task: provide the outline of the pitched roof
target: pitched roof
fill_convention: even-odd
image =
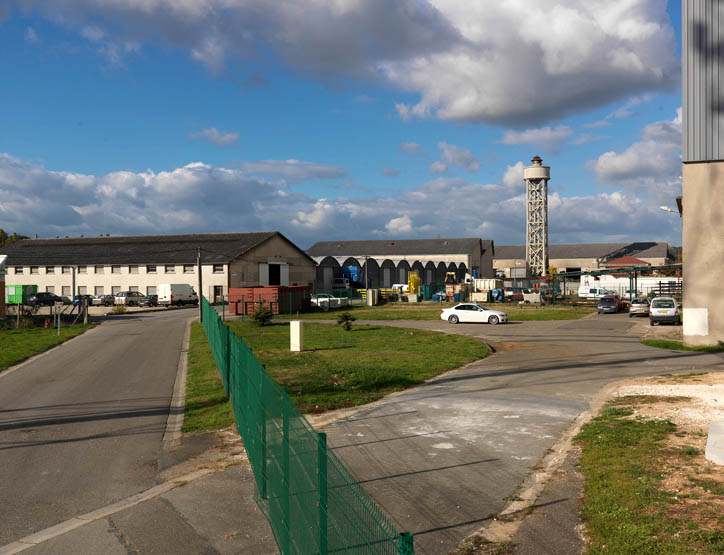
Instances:
[[[668,244],[664,242],[636,242],[632,243],[594,243],[572,244],[549,244],[549,259],[593,259],[597,258],[606,259],[618,258],[622,256],[635,256],[641,258],[661,258],[666,257],[670,250]],[[499,260],[518,259],[525,259],[525,245],[498,245],[495,249],[495,258]]]
[[[650,263],[635,257],[631,256],[624,256],[617,258],[608,260],[600,265],[602,266],[615,268],[618,267],[624,267],[629,266],[633,267],[644,266],[650,266]]]
[[[3,248],[0,252],[8,255],[7,265],[46,265],[143,264],[147,263],[162,264],[196,264],[198,248],[201,248],[201,258],[203,263],[225,263],[235,259],[277,234],[288,241],[281,233],[275,231],[266,232],[201,234],[169,235],[157,235],[40,239],[25,239]]]
[[[381,256],[424,255],[438,255],[468,254],[479,248],[484,251],[493,247],[493,242],[489,240],[483,240],[479,238],[437,238],[439,239],[381,240],[335,241],[325,241],[317,242],[306,251],[311,257],[336,256]]]

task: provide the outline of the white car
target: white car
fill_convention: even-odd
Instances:
[[[655,297],[651,302],[649,315],[651,327],[656,323],[669,322],[675,325],[681,325],[681,316],[678,305],[675,299],[670,297]]]
[[[316,294],[311,296],[311,304],[318,307],[327,309],[328,308],[332,308],[349,305],[349,299],[336,297],[328,294]]]
[[[508,314],[501,311],[490,309],[481,305],[470,303],[460,303],[453,307],[442,310],[440,318],[447,321],[452,324],[463,323],[488,323],[492,324],[507,323],[508,319]]]

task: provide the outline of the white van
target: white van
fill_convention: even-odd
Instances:
[[[162,306],[194,304],[198,304],[199,300],[194,288],[187,284],[160,284],[157,286],[158,304]]]
[[[600,288],[584,286],[580,286],[578,292],[578,297],[585,299],[596,299],[606,295],[611,295],[616,294],[615,292],[604,288]]]

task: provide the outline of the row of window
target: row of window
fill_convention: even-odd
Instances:
[[[121,291],[121,286],[112,286],[107,293],[105,286],[96,286],[92,288],[92,294],[96,296],[107,294],[112,294],[114,295]],[[77,286],[77,295],[91,294],[91,288],[84,286]],[[70,296],[71,294],[71,286],[61,286],[59,295]],[[156,286],[147,286],[145,294],[148,295],[157,295]],[[52,286],[46,286],[46,292],[52,293],[56,293],[56,287]],[[132,291],[139,291],[139,286],[129,286],[123,290]]]
[[[94,266],[78,265],[76,271],[80,274],[85,274],[89,273],[89,268],[93,270],[95,274],[104,274],[106,266],[98,265]],[[164,273],[169,274],[176,273],[177,266],[173,265],[163,265]],[[195,265],[182,265],[182,272],[186,274],[195,273]],[[157,265],[145,265],[146,274],[158,274]],[[32,275],[38,275],[40,272],[40,266],[28,266],[28,272]],[[133,274],[139,274],[139,265],[128,265],[128,273]],[[110,274],[121,274],[121,265],[112,265],[110,268]],[[223,264],[213,264],[213,273],[223,273]],[[24,274],[27,267],[19,266],[14,266],[14,274]],[[56,273],[56,266],[45,266],[45,273],[52,275]],[[60,274],[71,274],[71,266],[60,266]]]

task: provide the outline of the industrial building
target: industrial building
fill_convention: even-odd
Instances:
[[[114,294],[120,291],[139,291],[145,294],[155,294],[160,283],[186,283],[196,288],[198,284],[198,259],[200,255],[204,297],[214,299],[227,294],[230,287],[249,287],[269,285],[313,285],[316,269],[315,261],[278,231],[269,232],[64,238],[22,240],[0,250],[0,254],[7,255],[5,283],[9,285],[37,285],[39,290],[67,296],[83,294]]]
[[[398,283],[407,283],[409,272],[414,271],[420,276],[423,284],[444,283],[447,272],[454,272],[459,280],[464,280],[467,273],[482,278],[493,278],[494,241],[477,238],[456,238],[452,239],[439,239],[330,241],[316,242],[306,253],[318,263],[316,284],[318,289],[331,289],[335,278],[339,277],[344,267],[356,267],[371,288],[386,288]]]
[[[672,247],[665,242],[635,242],[633,243],[595,243],[573,244],[552,244],[548,246],[548,258],[549,268],[553,268],[557,272],[583,272],[605,268],[606,262],[627,257],[634,257],[652,266],[659,266],[672,264],[676,262],[676,255]],[[526,278],[526,245],[498,245],[496,249],[493,265],[497,276],[508,278]]]

